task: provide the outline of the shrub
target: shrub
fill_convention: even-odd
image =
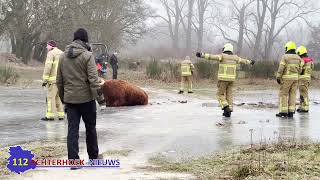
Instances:
[[[257,61],[254,66],[246,65],[241,66],[241,69],[247,72],[248,76],[252,78],[274,78],[275,76],[275,72],[277,71],[278,67],[278,63],[277,63],[273,61]]]
[[[150,61],[146,67],[146,71],[148,78],[155,79],[160,79],[161,74],[163,70],[160,63],[154,59],[155,60]]]
[[[16,70],[16,69],[10,66],[6,65],[0,65],[0,83],[16,83],[19,77],[19,75]]]
[[[162,80],[167,82],[174,81],[178,79],[179,79],[181,73],[180,70],[180,65],[181,64],[172,62],[169,62],[162,64],[162,68],[163,72],[162,71],[161,78]]]
[[[315,63],[314,66],[314,70],[316,71],[320,71],[320,63]]]
[[[199,77],[200,78],[211,79],[215,79],[217,76],[219,64],[217,63],[212,62],[208,61],[199,61],[193,65],[195,65],[196,72]]]

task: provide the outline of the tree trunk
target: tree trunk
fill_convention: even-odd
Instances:
[[[258,13],[257,32],[257,33],[254,45],[253,52],[253,57],[252,57],[254,60],[258,59],[258,53],[260,50],[260,46],[262,38],[263,29],[266,13],[267,6],[266,2],[263,1],[265,0],[262,0],[262,12],[260,16]],[[260,7],[260,0],[258,0],[257,3],[257,11],[259,11]]]
[[[244,34],[245,22],[245,11],[246,7],[243,5],[244,6],[240,9],[239,20],[239,32],[237,46],[237,51],[239,55],[242,55],[242,50],[244,38]]]
[[[174,51],[177,53],[175,54],[179,54],[179,29],[180,21],[181,11],[179,7],[179,1],[177,0],[173,1],[175,2],[175,23],[174,30],[173,45]]]
[[[271,58],[271,53],[274,42],[274,37],[275,25],[278,12],[277,13],[278,7],[278,1],[280,0],[275,0],[271,3],[274,3],[271,9],[271,25],[266,44],[264,61],[265,60],[270,60]]]
[[[192,21],[193,13],[193,9],[194,1],[196,0],[188,0],[188,20],[186,36],[186,51],[187,53],[185,54],[190,54],[191,49],[192,33]]]
[[[207,1],[202,0],[198,0],[198,12],[199,18],[198,16],[199,22],[199,27],[197,29],[197,39],[198,37],[197,50],[200,51],[201,51],[203,47],[203,42],[204,26],[204,16],[207,6]]]

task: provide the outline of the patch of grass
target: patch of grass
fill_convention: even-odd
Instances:
[[[285,143],[280,143],[276,144],[258,145],[252,147],[242,147],[237,150],[232,150],[218,153],[203,157],[181,161],[172,161],[163,156],[156,156],[148,160],[153,165],[147,169],[149,170],[160,171],[166,171],[190,173],[201,179],[317,179],[320,174],[320,167],[319,144]]]
[[[118,155],[126,157],[134,150],[129,150],[125,149],[123,150],[110,150],[103,153],[103,155],[107,155],[111,156],[114,155]]]
[[[19,75],[16,70],[16,69],[8,65],[0,65],[0,83],[11,84],[12,84],[16,83],[19,77]]]
[[[22,148],[27,150],[31,150],[31,152],[35,155],[34,159],[39,159],[48,158],[46,159],[54,158],[58,158],[66,155],[67,149],[66,151],[66,147],[64,143],[52,142],[43,141],[39,141],[39,142],[26,143],[26,144],[21,145]],[[9,156],[9,147],[3,147],[5,148],[0,148],[0,158],[1,156],[0,163],[0,179],[3,177],[10,175],[14,175],[14,173],[10,172],[7,168],[7,159]]]

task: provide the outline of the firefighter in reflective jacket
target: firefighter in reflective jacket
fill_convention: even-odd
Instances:
[[[47,48],[48,52],[45,64],[45,66],[43,74],[43,81],[42,86],[48,88],[47,95],[47,109],[46,116],[40,120],[48,121],[52,121],[57,113],[59,120],[64,120],[64,115],[65,117],[63,105],[58,94],[58,90],[57,88],[56,81],[57,69],[59,61],[59,57],[64,52],[58,49],[55,41],[52,40],[47,43]]]
[[[300,102],[300,106],[297,111],[301,113],[307,113],[309,110],[309,98],[308,94],[311,78],[312,71],[314,67],[313,59],[309,57],[308,56],[306,47],[302,46],[300,46],[297,50],[297,54],[303,59],[304,63],[304,64],[302,67],[302,71],[299,77],[299,82]]]
[[[181,63],[181,87],[179,93],[180,94],[184,93],[184,88],[185,82],[187,83],[188,87],[188,93],[193,93],[192,86],[192,77],[194,69],[194,66],[191,61],[189,56],[187,56]]]
[[[279,101],[279,113],[275,115],[278,117],[284,117],[293,118],[296,108],[296,92],[297,92],[299,76],[301,72],[302,67],[304,63],[300,57],[296,54],[296,46],[294,42],[290,41],[285,45],[285,50],[286,54],[284,55],[280,61],[280,63],[276,77],[277,77],[277,83],[280,84]]]
[[[234,82],[236,79],[237,73],[236,73],[238,63],[239,64],[249,64],[254,65],[255,61],[251,60],[243,59],[237,56],[238,55],[233,55],[233,45],[229,43],[225,44],[223,49],[223,53],[218,55],[212,55],[198,52],[196,55],[197,57],[204,58],[208,60],[215,60],[219,62],[218,81],[218,87],[217,98],[221,107],[224,112],[223,111],[223,116],[228,117],[230,117],[233,110],[233,92]]]

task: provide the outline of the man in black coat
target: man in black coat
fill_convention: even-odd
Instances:
[[[113,79],[117,79],[118,71],[118,63],[117,52],[116,52],[112,54],[110,58],[110,64],[112,68],[113,72]]]

